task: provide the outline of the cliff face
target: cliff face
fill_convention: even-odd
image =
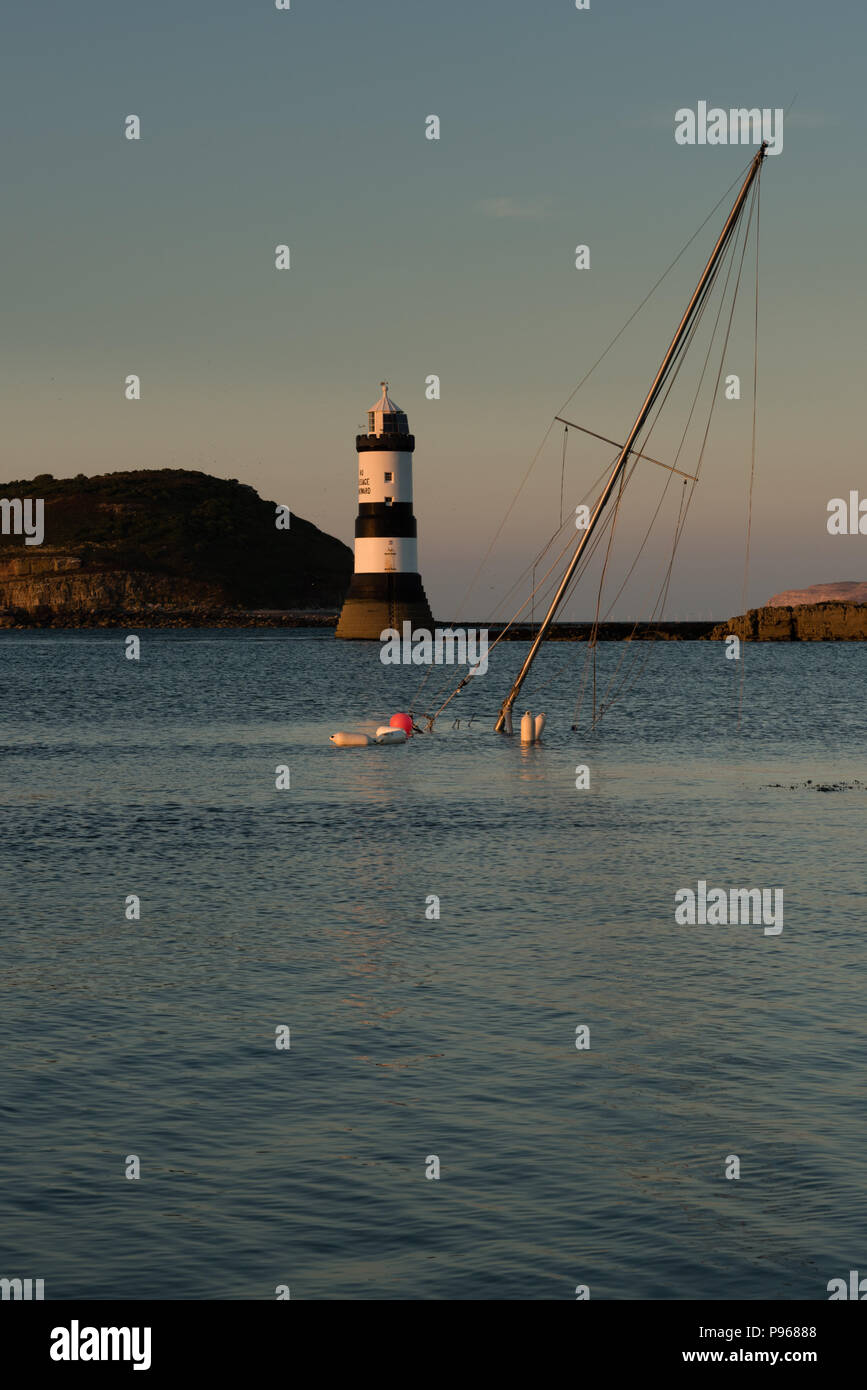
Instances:
[[[55,481],[50,475],[0,485],[0,497],[44,498],[44,541],[40,546],[25,545],[23,536],[0,535],[0,620],[22,622],[30,615],[44,621],[49,614],[103,622],[108,614],[191,611],[213,609],[311,609],[340,607],[352,572],[352,552],[344,544],[293,513],[288,529],[276,529],[276,504],[261,499],[252,487],[187,470],[145,470]]]
[[[30,554],[26,559],[0,560],[0,610],[16,610],[31,614],[47,610],[56,613],[76,614],[143,611],[156,606],[167,609],[206,606],[225,606],[226,600],[218,585],[198,584],[192,580],[139,570],[107,569],[102,572],[83,566],[81,558],[71,553],[41,546],[37,555]]]
[[[709,640],[722,640],[730,634],[752,641],[834,641],[867,639],[867,603],[826,602],[792,607],[768,606],[752,610],[712,629]]]

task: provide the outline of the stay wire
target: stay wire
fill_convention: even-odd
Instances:
[[[696,229],[635,309],[574,388],[551,421],[489,545],[462,598],[460,608],[464,605],[476,583],[544,448],[556,420],[556,415],[561,415],[592,374],[616,344],[668,275],[674,268],[734,188],[743,178],[749,162],[730,184]]]
[[[741,612],[747,613],[747,599],[751,538],[753,495],[756,465],[757,416],[758,338],[759,292],[759,244],[760,222],[760,176],[757,181],[756,200],[755,290],[754,325],[754,358],[750,481],[749,485],[747,530]],[[746,642],[744,641],[741,656],[741,673],[738,710],[737,729],[741,728],[744,695]]]
[[[759,183],[757,178],[756,187],[751,198],[748,217],[747,217],[737,276],[731,302],[729,316],[718,369],[697,467],[695,476],[699,476],[705,452],[711,424],[718,397],[721,377],[732,326],[735,307],[742,274],[754,208],[758,207],[758,193]],[[675,533],[675,537],[667,571],[651,617],[648,621],[657,621],[656,612],[661,603],[663,612],[670,583],[675,556],[684,530],[687,515],[695,490],[695,483],[686,494],[686,504],[682,507]],[[644,661],[637,671],[632,673],[631,679],[626,676],[609,701],[605,702],[599,717],[625,692],[645,667],[651,653],[649,649]]]

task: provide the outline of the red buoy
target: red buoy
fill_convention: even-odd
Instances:
[[[408,738],[411,736],[413,727],[412,718],[408,714],[399,712],[392,715],[389,722],[390,727],[402,729],[406,732]]]

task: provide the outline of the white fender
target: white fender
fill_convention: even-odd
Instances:
[[[379,744],[405,743],[407,740],[407,734],[404,729],[387,726],[383,726],[376,730],[375,742]]]
[[[540,741],[546,722],[546,715],[541,713],[536,716],[534,729],[535,741]]]
[[[533,717],[530,711],[526,711],[521,719],[520,734],[522,743],[533,743],[535,735],[535,727]]]
[[[367,735],[359,733],[341,732],[336,732],[330,736],[330,741],[337,747],[364,747],[369,746],[375,741]]]

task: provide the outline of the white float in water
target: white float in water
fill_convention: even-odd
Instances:
[[[389,726],[382,726],[377,729],[375,736],[371,736],[366,734],[341,731],[335,733],[330,736],[330,740],[334,746],[344,748],[348,747],[355,748],[386,744],[401,744],[407,742],[407,732],[402,728],[397,728]]]
[[[540,741],[546,722],[546,715],[542,713],[534,717],[531,711],[526,711],[521,719],[520,730],[521,744],[530,744]]]

